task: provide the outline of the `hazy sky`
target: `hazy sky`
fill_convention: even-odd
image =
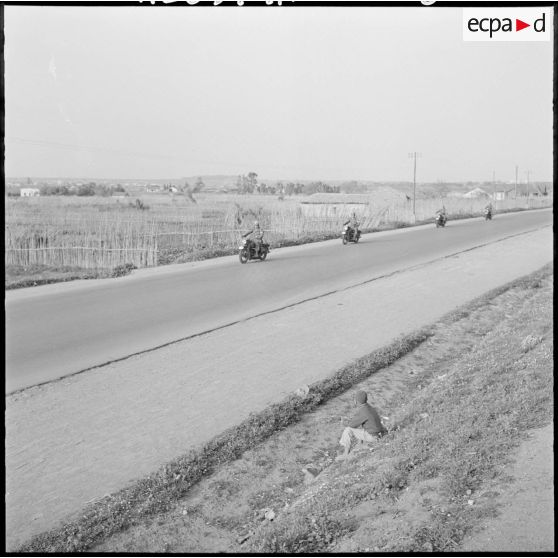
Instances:
[[[417,181],[492,180],[514,180],[516,163],[523,181],[529,168],[531,180],[552,180],[552,42],[478,43],[462,41],[462,8],[211,7],[144,7],[5,6],[6,176],[121,178],[177,178],[191,175],[256,173],[267,178],[301,179],[412,180],[412,163],[408,152],[418,151]]]

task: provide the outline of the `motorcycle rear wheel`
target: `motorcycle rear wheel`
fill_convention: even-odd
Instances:
[[[260,254],[259,258],[262,262],[263,261],[266,259],[268,252],[266,251],[264,251]]]

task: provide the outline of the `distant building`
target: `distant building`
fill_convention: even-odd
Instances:
[[[305,198],[300,201],[300,209],[306,217],[322,217],[325,215],[346,216],[353,212],[360,214],[373,204],[373,200],[372,196],[364,194],[317,193],[315,193]]]
[[[463,197],[468,198],[474,198],[489,197],[489,194],[484,190],[478,187],[464,194]]]
[[[504,191],[497,191],[493,193],[493,199],[496,201],[500,200],[504,200],[506,197],[506,192]]]
[[[40,196],[40,190],[36,188],[21,188],[20,191],[20,196],[23,197],[35,197]]]

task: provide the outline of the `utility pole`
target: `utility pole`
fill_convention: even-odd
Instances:
[[[416,221],[416,159],[421,156],[421,154],[416,152],[413,152],[408,154],[409,158],[413,158],[413,212],[415,223]]]
[[[416,222],[416,210],[415,206],[416,202],[416,152],[414,152],[414,162],[413,183],[413,212],[415,220]]]
[[[515,200],[517,197],[517,193],[518,175],[518,167],[516,164],[515,169]]]

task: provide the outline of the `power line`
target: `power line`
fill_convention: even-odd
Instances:
[[[138,152],[103,147],[74,144],[69,144],[45,140],[37,140],[12,136],[6,136],[6,139],[12,140],[20,143],[44,146],[49,146],[71,151],[74,150],[79,151],[83,150],[120,155],[125,155],[139,157],[145,157],[171,159],[176,159],[176,157],[172,156]]]

